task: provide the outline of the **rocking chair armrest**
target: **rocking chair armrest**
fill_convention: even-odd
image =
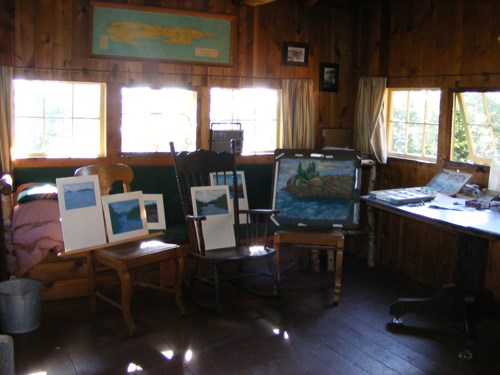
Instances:
[[[200,215],[186,215],[186,219],[189,221],[202,221],[206,220],[206,216]]]
[[[280,211],[272,209],[271,209],[241,209],[237,211],[242,214],[261,215],[271,215],[276,214]]]

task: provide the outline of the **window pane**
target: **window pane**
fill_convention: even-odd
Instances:
[[[103,146],[105,142],[101,138],[104,134],[105,123],[103,102],[100,96],[104,86],[98,83],[87,83],[47,81],[13,80],[14,124],[14,137],[13,154],[14,158],[37,157],[96,157],[106,155]],[[88,128],[79,130],[79,122],[93,121],[92,130]]]
[[[492,91],[490,92],[466,92],[456,93],[454,101],[453,138],[451,148],[451,160],[454,161],[478,164],[489,164],[493,155],[500,153],[500,91]]]
[[[388,124],[389,156],[406,157],[419,160],[425,160],[434,161],[437,156],[437,148],[439,121],[440,103],[440,98],[441,94],[439,90],[390,90],[390,98],[389,119]]]
[[[272,152],[277,146],[278,110],[278,90],[268,89],[231,89],[213,88],[210,92],[210,123],[240,123],[243,131],[243,141],[242,154],[252,154],[266,152]],[[217,129],[221,129],[222,125],[218,125]],[[231,125],[227,125],[227,129],[231,129]]]
[[[196,149],[196,129],[197,93],[194,91],[172,88],[153,89],[149,88],[122,88],[122,122],[121,126],[122,138],[122,152],[169,152],[169,142],[173,141],[177,150],[191,151]]]

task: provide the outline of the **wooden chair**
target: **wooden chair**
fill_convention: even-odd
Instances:
[[[193,152],[184,152],[176,153],[173,142],[170,143],[171,154],[173,159],[180,198],[189,236],[190,248],[188,254],[191,258],[193,264],[190,281],[189,288],[194,301],[199,304],[220,311],[219,281],[230,280],[249,291],[270,296],[279,294],[278,278],[273,260],[275,253],[274,249],[268,246],[271,242],[268,237],[269,219],[274,210],[240,210],[238,202],[239,190],[236,169],[235,142],[232,141],[232,153],[201,150]],[[234,197],[232,201],[233,217],[226,232],[219,230],[217,236],[229,236],[234,240],[233,245],[220,248],[209,249],[210,244],[206,240],[208,227],[212,218],[201,215],[194,215],[193,202],[190,189],[202,186],[210,186],[211,173],[214,180],[225,182],[221,185],[229,185]],[[272,293],[260,293],[253,289],[245,288],[244,284],[235,281],[252,276],[267,276],[272,278]],[[196,297],[193,289],[195,282],[202,282],[213,287],[214,303],[202,303]],[[258,268],[246,268],[252,263],[258,266],[262,261],[267,262],[268,272],[259,272]],[[204,277],[200,269],[201,263],[212,267],[212,276]],[[240,227],[240,214],[245,214],[246,222],[244,230]],[[228,268],[234,268],[235,264],[237,269],[227,274]]]
[[[278,275],[281,275],[280,262],[279,254],[284,250],[282,245],[291,245],[294,258],[296,256],[296,247],[316,251],[322,249],[327,250],[328,266],[328,271],[333,272],[333,292],[328,298],[327,305],[335,305],[339,303],[341,286],[344,243],[344,235],[342,231],[338,229],[321,231],[317,230],[304,230],[296,229],[294,230],[283,230],[277,231],[274,235],[274,247],[277,254],[276,261],[278,271]],[[291,266],[297,267],[295,261]]]
[[[89,291],[91,312],[94,313],[96,308],[96,296],[120,309],[130,334],[135,331],[135,324],[131,316],[130,307],[133,286],[138,285],[156,290],[169,292],[175,295],[178,308],[181,314],[185,314],[185,308],[182,296],[182,283],[184,271],[184,256],[179,246],[152,239],[139,239],[117,243],[105,248],[89,251],[88,256],[90,287]],[[112,164],[108,165],[93,165],[81,167],[75,171],[75,176],[98,175],[101,195],[108,195],[116,183],[122,183],[123,192],[129,192],[131,183],[134,177],[132,169],[128,166],[123,164]],[[161,271],[160,263],[173,260],[176,267],[174,284],[168,286],[135,281],[135,271],[140,267],[157,264]],[[106,268],[115,270],[120,278],[121,290],[121,298],[119,303],[115,301],[96,288],[96,274],[99,265],[101,271]],[[160,284],[162,279],[160,275]]]

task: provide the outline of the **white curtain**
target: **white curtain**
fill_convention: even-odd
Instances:
[[[379,163],[386,164],[387,158],[386,123],[385,125],[384,109],[385,105],[384,100],[385,91],[387,83],[387,78],[383,77],[361,77],[359,84],[358,95],[356,108],[355,141],[355,145],[357,150],[364,154],[369,154],[377,159]]]
[[[313,84],[312,80],[306,80],[284,79],[282,82],[282,119],[283,123],[282,130],[282,148],[314,148],[314,112],[313,89]]]
[[[11,110],[11,105],[12,67],[0,67],[0,162],[1,174],[6,173],[12,173],[12,163],[10,154],[11,142],[10,138]]]

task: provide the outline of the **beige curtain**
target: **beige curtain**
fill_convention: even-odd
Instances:
[[[0,164],[0,170],[1,174],[6,173],[12,173],[12,163],[10,154],[11,142],[10,138],[11,110],[11,104],[12,68],[8,67],[0,67]]]
[[[384,96],[387,83],[387,78],[383,77],[361,77],[359,84],[358,95],[356,108],[355,141],[355,148],[363,154],[369,154],[377,159],[379,163],[387,163],[387,157],[386,125],[384,115]]]
[[[281,116],[282,120],[282,148],[314,148],[314,119],[313,84],[312,80],[304,80],[284,79],[282,82],[282,97],[281,104],[282,112]]]

